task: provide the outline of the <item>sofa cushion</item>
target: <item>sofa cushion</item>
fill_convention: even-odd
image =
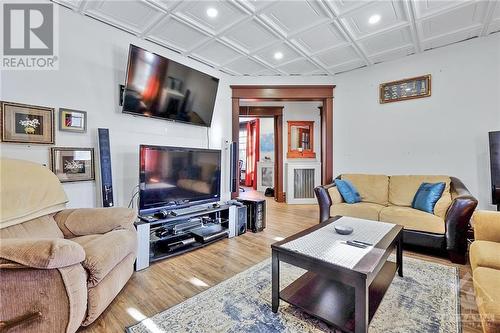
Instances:
[[[489,333],[500,332],[500,282],[500,270],[483,267],[479,267],[473,271],[473,276],[474,288],[476,296],[476,301],[481,318],[484,332]]]
[[[336,186],[333,186],[327,189],[328,193],[331,199],[332,204],[336,204],[344,202],[342,197]]]
[[[478,267],[487,267],[496,269],[500,270],[500,243],[489,241],[475,240],[471,245],[469,251],[470,263],[473,270]]]
[[[85,249],[86,257],[82,264],[89,274],[88,279],[88,286],[93,287],[99,283],[112,269],[128,255],[136,252],[136,237],[135,233],[129,230],[115,230],[104,234],[100,234],[83,236],[73,238],[72,241],[79,243]]]
[[[411,207],[415,195],[421,184],[425,182],[432,183],[445,182],[445,188],[441,197],[437,202],[434,208],[434,214],[444,219],[447,211],[452,201],[450,187],[451,179],[447,176],[421,175],[398,175],[389,177],[389,203],[396,206]]]
[[[410,207],[389,206],[383,208],[380,213],[379,219],[380,221],[393,223],[401,225],[407,230],[421,231],[439,234],[445,234],[445,223],[443,219],[435,215],[417,210]]]
[[[420,186],[415,195],[414,199],[412,203],[412,208],[416,209],[433,214],[434,214],[434,208],[437,202],[441,197],[445,187],[445,182],[433,183],[427,183],[423,182]]]
[[[361,202],[361,197],[358,191],[352,183],[348,180],[344,180],[336,179],[335,182],[336,186],[342,197],[345,202],[351,204]]]
[[[346,179],[352,182],[360,194],[363,202],[367,202],[376,203],[382,205],[388,205],[388,193],[389,177],[384,175],[360,174],[343,174],[340,179]]]
[[[346,216],[360,218],[377,221],[379,217],[379,213],[385,206],[373,203],[361,202],[360,203],[350,204],[345,203],[335,204],[331,206],[330,215],[333,216]]]

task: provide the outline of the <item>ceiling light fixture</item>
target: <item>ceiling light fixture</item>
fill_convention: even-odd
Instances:
[[[216,8],[210,7],[206,10],[206,12],[207,16],[211,18],[215,18],[218,14],[218,10]]]
[[[381,16],[377,14],[375,14],[371,16],[368,21],[371,24],[375,24],[379,22],[381,18]]]
[[[279,60],[283,58],[283,53],[281,52],[278,52],[274,53],[274,58],[277,60]]]

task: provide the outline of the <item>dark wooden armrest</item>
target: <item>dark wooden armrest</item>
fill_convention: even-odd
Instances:
[[[320,210],[320,216],[319,221],[320,223],[324,222],[330,218],[330,208],[332,204],[331,198],[328,192],[328,189],[337,185],[334,183],[326,185],[315,187],[314,190],[318,202]]]
[[[478,203],[477,199],[473,197],[464,184],[457,178],[451,176],[452,198],[452,203],[447,212],[445,220],[446,226],[446,248],[450,255],[458,258],[457,262],[464,262],[467,249],[467,238],[466,238],[470,220]]]

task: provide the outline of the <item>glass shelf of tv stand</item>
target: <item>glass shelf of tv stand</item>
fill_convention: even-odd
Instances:
[[[173,222],[177,222],[191,218],[206,215],[212,213],[224,211],[229,209],[230,205],[220,205],[219,207],[215,208],[211,208],[207,207],[206,211],[201,211],[190,214],[188,214],[177,216],[170,216],[165,219],[160,219],[154,222],[149,223],[151,228],[168,223]]]
[[[149,254],[150,262],[153,262],[164,259],[194,250],[206,246],[222,239],[227,238],[228,234],[224,237],[214,239],[209,241],[201,242],[188,230],[174,234],[170,233],[164,236],[160,237],[155,234],[155,230],[161,228],[161,226],[151,229],[150,236]],[[228,230],[229,222],[228,218],[221,218],[219,221],[221,226],[224,230]],[[167,225],[171,228],[176,223],[165,223],[162,225]],[[190,240],[188,244],[184,245],[180,245],[180,242]],[[218,223],[210,223],[207,225],[217,225]],[[192,230],[200,228],[201,227],[196,227]]]

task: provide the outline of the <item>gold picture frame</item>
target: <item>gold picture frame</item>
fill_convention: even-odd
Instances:
[[[85,133],[87,130],[87,112],[85,111],[75,110],[63,108],[59,108],[59,130],[62,131],[74,132],[81,133]]]
[[[30,144],[54,144],[55,140],[54,125],[54,108],[53,108],[17,103],[4,101],[0,101],[1,117],[1,136],[2,142],[6,142]]]
[[[379,102],[382,104],[407,100],[422,98],[431,96],[431,74],[426,74],[428,75],[419,76],[380,84],[379,89]]]
[[[94,148],[57,147],[52,147],[50,151],[50,165],[53,172],[59,179],[62,183],[67,182],[87,181],[91,181],[95,179],[94,160]]]

